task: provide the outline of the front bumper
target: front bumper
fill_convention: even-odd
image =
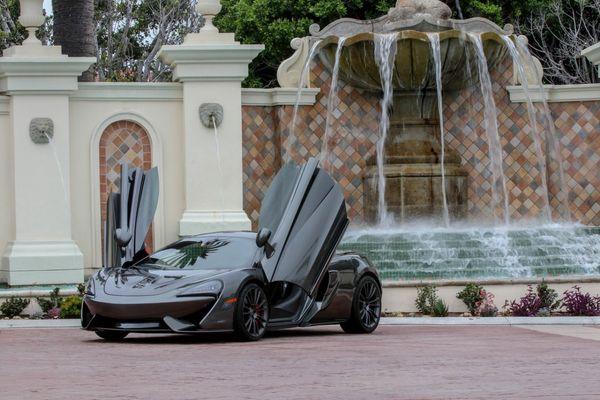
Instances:
[[[116,330],[132,332],[177,332],[181,333],[188,332],[202,331],[202,323],[218,301],[216,297],[208,296],[189,298],[175,298],[158,301],[154,298],[112,296],[108,298],[98,299],[87,296],[83,300],[81,319],[83,329],[90,330]]]

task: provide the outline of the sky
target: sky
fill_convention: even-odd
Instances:
[[[52,0],[44,0],[43,6],[49,16],[50,15],[52,14]]]

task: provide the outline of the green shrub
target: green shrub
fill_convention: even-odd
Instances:
[[[31,300],[15,297],[13,297],[8,299],[0,306],[0,310],[4,316],[12,319],[13,318],[20,315],[23,311],[29,304]]]
[[[82,301],[82,298],[76,295],[70,296],[64,299],[61,306],[60,311],[60,318],[80,318],[80,313]]]
[[[39,297],[35,299],[44,313],[48,313],[48,311],[54,308],[60,308],[62,303],[62,299],[59,294],[61,289],[55,287],[50,293],[48,298],[41,298]]]
[[[448,307],[447,305],[441,298],[437,298],[434,302],[432,309],[432,315],[435,317],[444,317],[448,316]]]
[[[474,283],[468,283],[462,291],[457,294],[457,298],[462,300],[467,307],[469,311],[472,315],[476,314],[478,302],[479,303],[484,300],[483,291],[483,287]]]
[[[425,315],[431,315],[433,312],[434,305],[437,299],[437,287],[433,286],[425,286],[417,288],[417,296],[415,302],[416,307],[419,312]]]
[[[539,298],[541,302],[541,309],[548,309],[547,313],[556,310],[561,306],[561,302],[559,298],[559,294],[553,289],[549,288],[546,282],[542,281],[541,283],[537,285],[536,291]]]

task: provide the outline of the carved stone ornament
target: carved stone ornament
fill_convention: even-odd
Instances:
[[[199,113],[200,119],[203,125],[208,128],[215,128],[215,122],[217,128],[222,124],[223,120],[224,113],[223,108],[220,104],[216,103],[203,103],[199,109]]]
[[[54,125],[52,119],[48,118],[33,118],[30,123],[30,137],[34,144],[48,144],[54,135]]]
[[[452,14],[450,7],[438,0],[398,0],[395,8],[392,8],[388,13],[390,21],[406,20],[409,19],[431,17],[438,19],[449,19]]]

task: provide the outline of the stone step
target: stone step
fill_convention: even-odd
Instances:
[[[376,234],[350,234],[343,241],[338,249],[356,251],[365,255],[378,267],[384,279],[430,279],[519,277],[526,276],[600,274],[600,228],[577,227],[561,228],[545,228],[541,229],[482,231],[409,232]]]

